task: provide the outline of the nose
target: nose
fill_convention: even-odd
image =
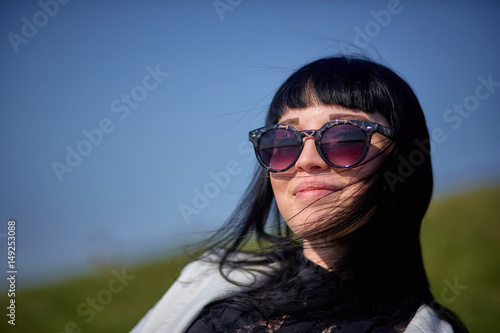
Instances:
[[[295,169],[299,172],[313,173],[317,173],[328,169],[329,165],[323,160],[316,149],[315,142],[313,137],[304,138],[304,145],[300,155],[295,165]]]

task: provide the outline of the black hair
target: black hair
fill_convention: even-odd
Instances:
[[[329,309],[322,318],[352,319],[370,315],[377,311],[389,313],[395,325],[407,323],[420,305],[426,304],[434,308],[441,317],[451,323],[456,332],[467,331],[460,321],[450,312],[437,304],[430,292],[422,258],[419,238],[421,223],[431,199],[433,186],[429,136],[423,111],[411,87],[391,69],[364,58],[344,57],[333,57],[318,60],[304,66],[291,75],[277,91],[269,107],[266,124],[275,124],[288,109],[300,109],[315,105],[334,105],[370,113],[378,112],[385,117],[393,131],[393,136],[383,153],[384,160],[377,172],[360,180],[365,184],[353,204],[335,217],[324,215],[329,227],[312,236],[329,236],[341,254],[332,268],[338,279],[330,285],[308,286],[310,279],[302,276],[297,263],[301,257],[302,249],[300,241],[284,222],[277,208],[267,171],[259,166],[240,204],[223,227],[209,241],[204,249],[217,254],[221,273],[223,268],[229,266],[249,269],[253,266],[277,263],[261,293],[255,291],[232,297],[235,302],[250,309],[262,295],[279,295],[273,304],[278,308],[287,308],[287,314],[311,312],[320,307]],[[301,292],[316,295],[307,305],[293,300],[284,290],[296,289],[299,284]],[[358,296],[337,287],[343,281],[356,282]],[[234,253],[245,252],[250,255],[244,260],[232,260]],[[342,309],[338,309],[338,304],[343,304]]]

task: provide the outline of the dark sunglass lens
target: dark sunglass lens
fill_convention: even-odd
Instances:
[[[364,152],[366,143],[366,133],[361,129],[356,126],[347,124],[337,125],[330,128],[324,132],[321,141],[321,149],[324,156],[332,163],[338,166],[346,167],[355,163],[361,158]]]
[[[297,140],[294,134],[288,130],[280,129],[277,129],[266,132],[260,139],[259,144],[259,154],[261,159],[265,165],[275,170],[281,170],[290,166],[293,162],[296,156],[298,148]]]

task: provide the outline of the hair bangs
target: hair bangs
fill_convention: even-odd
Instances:
[[[360,110],[367,113],[379,112],[391,123],[394,106],[393,94],[390,88],[390,83],[382,79],[379,71],[384,70],[381,66],[374,67],[371,62],[361,59],[335,58],[337,59],[322,59],[305,66],[293,74],[278,90],[271,104],[267,119],[265,124],[276,124],[287,109],[300,109],[320,104],[329,105],[338,105],[346,108]],[[389,71],[385,75],[390,75]]]

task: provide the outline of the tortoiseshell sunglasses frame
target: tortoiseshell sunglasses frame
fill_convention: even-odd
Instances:
[[[370,146],[371,138],[374,133],[379,133],[389,138],[392,138],[393,133],[391,128],[376,123],[360,120],[341,120],[337,119],[326,123],[318,130],[305,130],[299,131],[292,126],[287,124],[279,124],[266,126],[253,130],[249,132],[249,141],[252,142],[257,159],[261,166],[271,172],[284,172],[291,168],[297,161],[303,149],[303,138],[314,137],[316,149],[323,160],[329,165],[336,168],[350,168],[355,166],[363,161]],[[323,153],[321,149],[321,139],[324,132],[334,126],[347,124],[352,125],[362,129],[366,134],[365,148],[361,156],[356,162],[344,166],[335,164],[329,161]],[[282,129],[287,130],[293,133],[297,140],[297,153],[292,163],[284,169],[274,169],[266,165],[262,160],[259,153],[259,143],[262,136],[270,130]]]

